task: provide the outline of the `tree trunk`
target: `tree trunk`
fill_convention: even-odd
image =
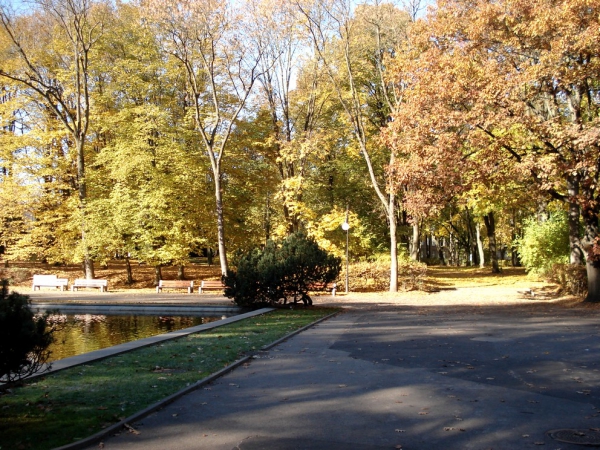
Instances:
[[[126,265],[126,269],[127,279],[126,283],[129,285],[133,284],[134,279],[133,281],[132,269],[130,260],[129,256],[126,256],[125,259]]]
[[[600,261],[595,260],[590,254],[592,250],[597,237],[598,237],[598,219],[597,214],[594,210],[588,211],[583,211],[583,218],[585,222],[585,231],[584,236],[581,242],[583,248],[586,253],[586,265],[588,292],[584,302],[589,302],[600,303]]]
[[[580,207],[576,200],[579,193],[579,180],[575,177],[567,177],[568,205],[569,246],[570,248],[570,264],[579,265],[583,263],[583,254],[580,241]]]
[[[490,257],[492,264],[492,273],[500,273],[497,255],[496,243],[495,228],[495,220],[493,211],[488,213],[488,214],[484,216],[484,220],[487,231],[489,246]]]
[[[158,286],[160,281],[162,278],[162,266],[163,265],[159,264],[154,267],[155,271],[155,285]]]
[[[177,280],[185,280],[185,270],[184,272],[185,266],[183,265],[179,265],[178,268]]]
[[[588,289],[588,293],[584,301],[587,302],[600,303],[600,264],[597,262],[587,260],[586,265],[587,281]]]
[[[390,250],[390,256],[391,260],[390,269],[390,283],[389,292],[397,292],[398,288],[398,267],[397,244],[397,218],[395,212],[395,196],[390,194],[389,210]]]
[[[410,255],[410,259],[414,261],[419,261],[419,253],[420,247],[419,224],[415,222],[412,226],[412,230],[413,232],[411,246]]]
[[[220,170],[213,172],[215,180],[215,195],[217,219],[218,243],[218,250],[222,276],[228,276],[228,264],[226,252],[225,235],[224,216],[221,185]]]
[[[477,245],[479,256],[479,267],[484,269],[485,265],[484,252],[482,238],[481,240],[480,224],[476,222],[475,226]]]

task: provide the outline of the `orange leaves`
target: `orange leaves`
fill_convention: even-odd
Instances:
[[[427,209],[475,181],[500,186],[526,175],[543,190],[560,190],[567,174],[577,170],[583,185],[597,186],[600,124],[597,119],[600,109],[598,82],[600,75],[600,49],[597,44],[600,27],[600,4],[586,0],[500,0],[441,0],[434,14],[420,24],[411,28],[407,48],[399,52],[391,68],[393,78],[402,89],[402,101],[392,115],[394,120],[385,133],[385,142],[397,153],[396,161],[390,169],[396,188],[404,187],[407,191],[406,207]]]

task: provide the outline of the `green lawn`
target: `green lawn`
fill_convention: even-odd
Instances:
[[[72,368],[32,380],[29,384],[0,395],[0,449],[52,449],[91,435],[218,371],[244,356],[300,328],[336,311],[332,309],[279,310],[204,332],[197,333],[88,364]]]

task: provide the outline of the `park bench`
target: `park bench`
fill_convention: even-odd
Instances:
[[[71,287],[71,291],[76,291],[80,288],[99,288],[101,292],[107,291],[108,284],[108,280],[104,279],[76,279],[74,283]]]
[[[51,287],[58,288],[62,291],[67,287],[68,283],[68,279],[64,278],[59,278],[55,275],[34,275],[33,278],[32,288],[35,292],[37,286],[38,291],[43,287]]]
[[[156,288],[156,292],[159,293],[164,289],[187,289],[188,293],[192,293],[194,286],[194,281],[178,280],[159,280],[159,284]]]
[[[314,283],[310,285],[309,286],[309,291],[316,292],[331,292],[331,295],[334,296],[336,295],[337,287],[337,283],[326,283],[328,284],[320,283]]]
[[[208,290],[223,290],[225,287],[222,282],[223,281],[211,280],[203,280],[199,288],[199,293],[203,293],[203,291]]]

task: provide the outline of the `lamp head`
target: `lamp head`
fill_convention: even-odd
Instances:
[[[350,228],[350,224],[349,226],[348,222],[344,222],[341,226],[344,231],[348,231]]]

